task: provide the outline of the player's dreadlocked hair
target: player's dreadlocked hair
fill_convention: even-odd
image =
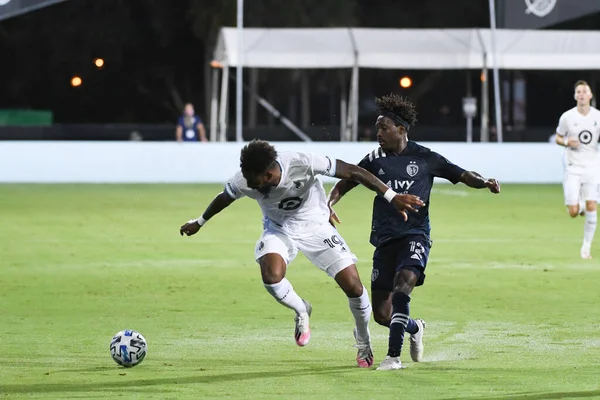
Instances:
[[[244,176],[251,175],[258,175],[263,173],[276,161],[277,155],[275,148],[266,141],[255,139],[242,148],[240,159],[240,166]]]
[[[416,124],[417,120],[417,112],[414,105],[405,98],[403,98],[396,94],[390,94],[381,97],[377,97],[375,100],[381,114],[393,120],[396,126],[401,125],[407,130]]]

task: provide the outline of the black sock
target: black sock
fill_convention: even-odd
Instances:
[[[409,318],[409,308],[410,296],[407,295],[401,292],[397,292],[393,294],[392,301],[393,311],[390,325],[390,329],[388,351],[388,356],[393,357],[400,357],[405,331]]]

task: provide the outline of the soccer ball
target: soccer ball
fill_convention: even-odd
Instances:
[[[147,354],[147,343],[145,338],[138,332],[131,330],[125,330],[117,333],[112,339],[110,345],[110,352],[113,359],[116,363],[124,367],[133,367],[141,363]]]

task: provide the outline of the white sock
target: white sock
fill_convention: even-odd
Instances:
[[[596,228],[597,222],[597,211],[587,211],[585,215],[584,236],[584,246],[591,246],[594,236]]]
[[[281,304],[293,310],[298,314],[305,313],[307,312],[306,306],[304,302],[294,290],[291,284],[287,278],[283,278],[281,281],[275,284],[264,284],[267,291]]]
[[[370,342],[370,332],[368,326],[372,311],[372,307],[369,299],[367,290],[363,287],[363,291],[361,296],[354,298],[348,298],[350,309],[355,319],[357,331],[358,341],[362,343],[366,342]]]

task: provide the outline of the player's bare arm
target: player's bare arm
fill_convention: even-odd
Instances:
[[[579,140],[576,138],[570,138],[569,139],[567,135],[561,136],[560,134],[556,134],[555,142],[559,145],[566,147],[574,148],[578,148],[579,146]]]
[[[341,222],[335,211],[333,210],[333,206],[347,193],[358,185],[358,183],[353,181],[347,180],[340,180],[335,184],[330,193],[328,197],[328,205],[330,213],[330,220],[329,222],[333,225],[341,223]]]
[[[348,180],[339,180],[334,186],[331,191],[329,195],[329,202],[330,206],[334,206],[341,198],[351,190],[356,187],[359,183],[354,181]]]
[[[417,207],[423,206],[424,202],[418,197],[413,195],[396,193],[375,176],[366,170],[356,165],[346,163],[337,159],[335,177],[345,180],[350,180],[356,182],[381,195],[389,202],[403,215],[406,221],[408,218],[407,211],[417,212]]]
[[[209,205],[205,211],[202,216],[197,219],[191,220],[185,223],[180,229],[180,235],[185,235],[190,236],[196,234],[204,224],[206,222],[233,203],[235,200],[226,193],[222,192],[217,195]]]
[[[486,179],[476,172],[472,171],[466,171],[461,174],[460,181],[469,187],[479,189],[488,188],[491,192],[496,194],[500,192],[500,186],[499,182],[495,179]]]

